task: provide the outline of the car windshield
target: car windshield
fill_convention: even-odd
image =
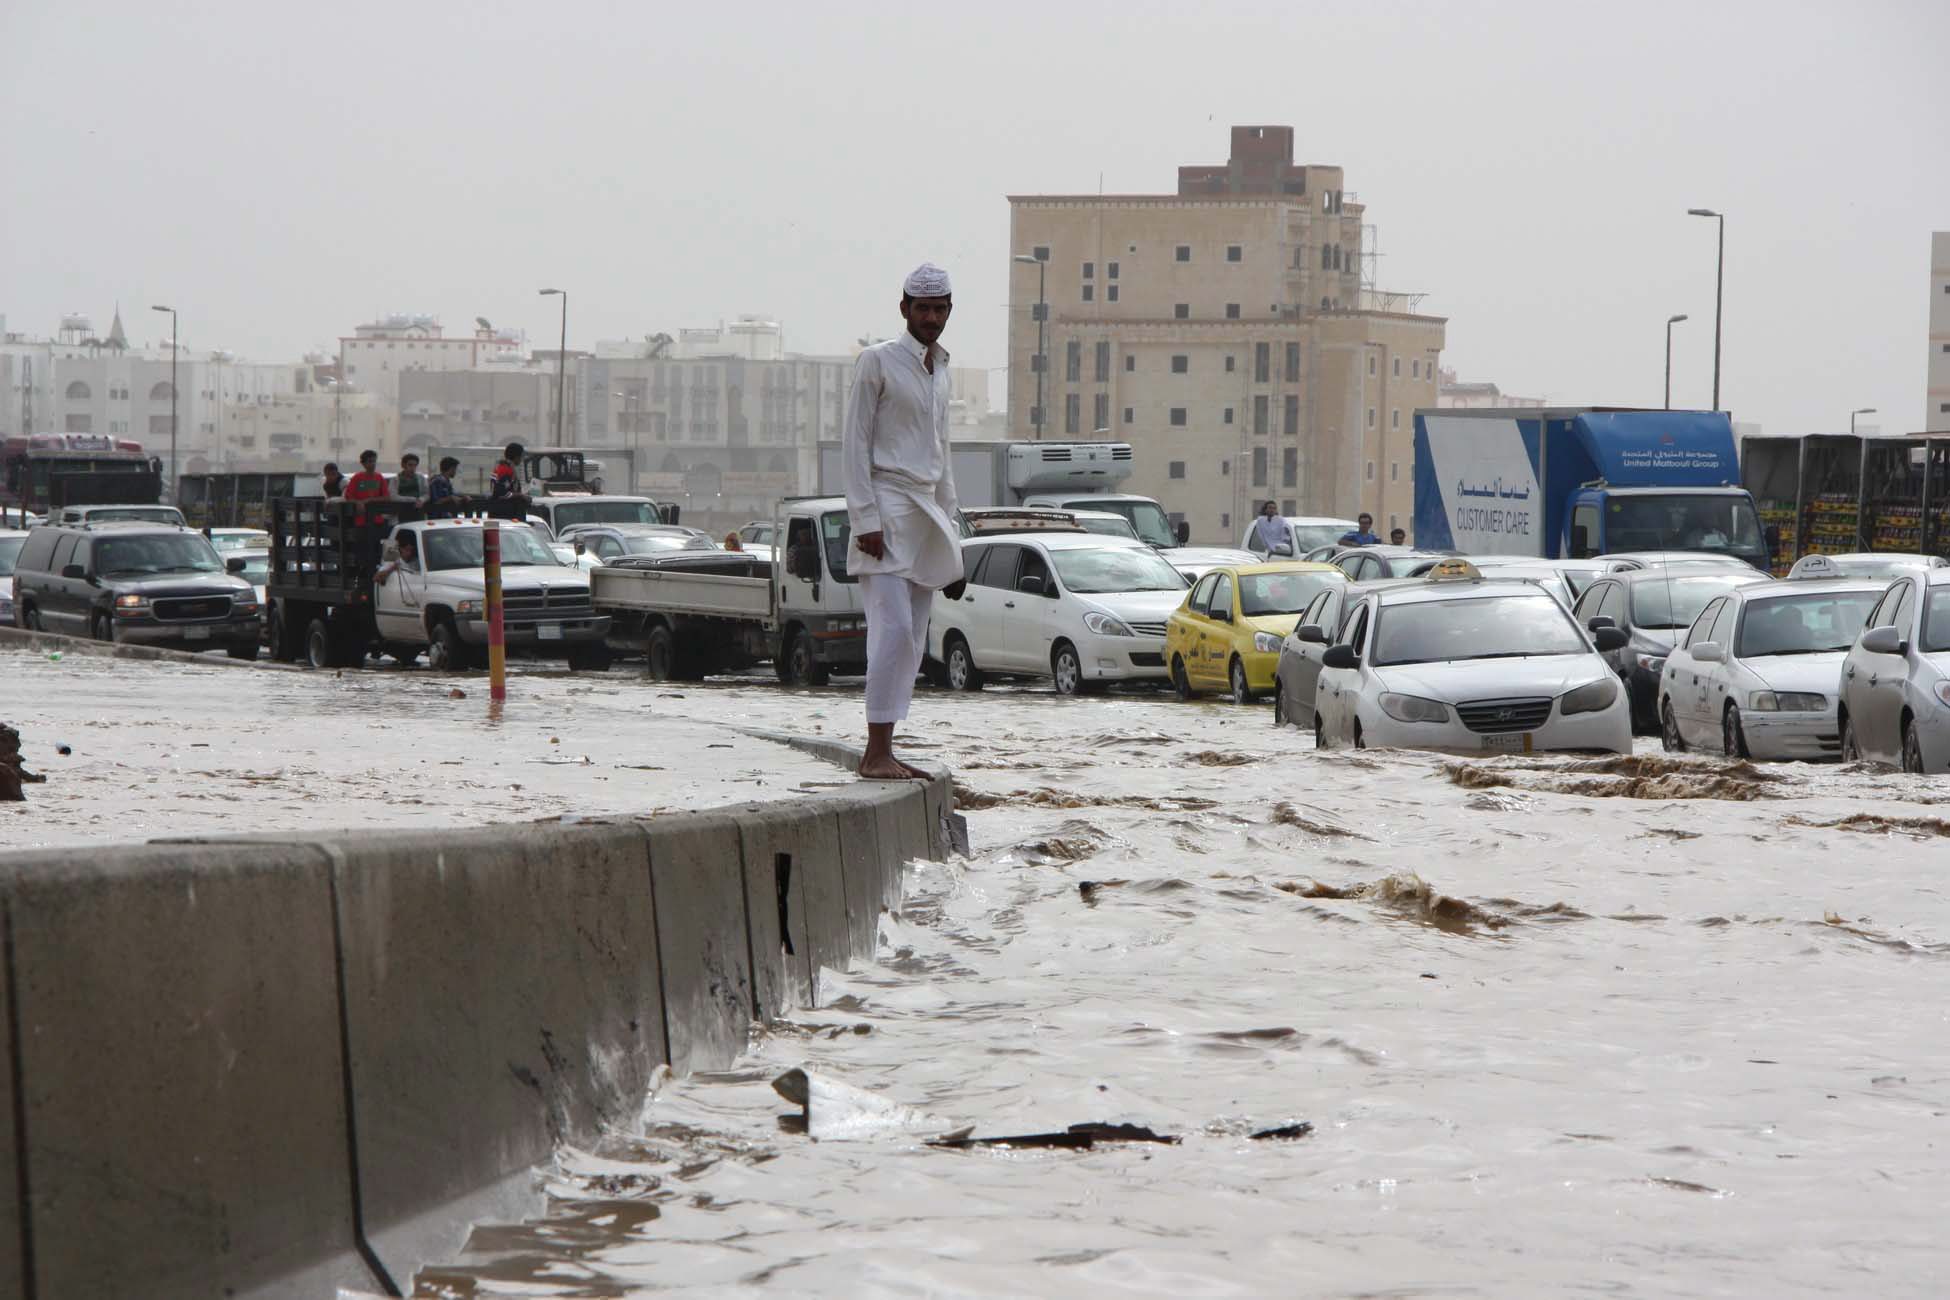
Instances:
[[[197,534],[167,534],[158,536],[110,537],[97,538],[94,547],[95,572],[102,577],[179,572],[222,572],[223,563],[206,539]]]
[[[1349,526],[1337,524],[1296,524],[1291,526],[1298,550],[1304,552],[1337,543],[1339,538],[1351,531]]]
[[[1634,626],[1655,629],[1675,629],[1689,626],[1709,601],[1726,591],[1751,580],[1752,575],[1735,570],[1725,572],[1689,573],[1684,576],[1661,575],[1636,584],[1632,596],[1632,622]]]
[[[1747,557],[1761,554],[1763,547],[1758,520],[1750,498],[1743,495],[1676,494],[1672,495],[1618,495],[1608,498],[1605,540],[1610,551],[1695,550]]]
[[[172,507],[120,507],[108,509],[89,510],[84,517],[91,523],[114,522],[140,522],[174,524],[182,525],[185,521],[179,511]]]
[[[850,538],[850,523],[845,512],[830,512],[821,516],[820,525],[827,566],[836,581],[853,582],[858,581],[847,573],[847,560]]]
[[[1085,497],[1064,502],[1065,509],[1098,511],[1118,514],[1129,522],[1140,540],[1151,546],[1171,547],[1176,545],[1176,539],[1169,520],[1162,509],[1155,503],[1147,500],[1109,500]]]
[[[684,535],[661,535],[651,534],[625,536],[621,538],[625,553],[633,555],[645,555],[676,550],[696,550],[715,549],[705,539]]]
[[[1246,617],[1299,614],[1324,587],[1336,580],[1329,575],[1318,573],[1251,573],[1238,575],[1238,588],[1241,612]]]
[[[1590,648],[1560,604],[1541,592],[1535,595],[1488,596],[1384,605],[1377,619],[1372,661],[1375,666],[1586,653]]]
[[[1078,522],[1085,531],[1094,534],[1119,537],[1133,540],[1137,539],[1136,531],[1127,519],[1120,517],[1115,519],[1109,518],[1080,518]]]
[[[269,534],[264,532],[217,533],[212,535],[210,540],[220,553],[243,550],[267,549],[270,544]]]
[[[1860,632],[1870,610],[1882,594],[1877,591],[1782,596],[1748,601],[1740,625],[1735,653],[1740,658],[1793,654],[1811,654],[1847,650]]]
[[[483,565],[483,528],[429,528],[422,531],[423,547],[427,568],[431,571],[479,568]],[[526,527],[500,529],[502,561],[504,567],[535,565],[542,566],[558,566],[557,558]]]
[[[1950,651],[1950,586],[1937,585],[1930,587],[1923,628],[1923,651],[1927,653]]]
[[[1133,547],[1106,548],[1098,549],[1058,549],[1050,553],[1057,572],[1066,588],[1074,593],[1115,593],[1158,590],[1179,590],[1188,585],[1178,571],[1152,551]]]
[[[15,537],[11,538],[0,538],[0,577],[10,576],[14,571],[20,550],[25,541],[25,537]]]
[[[558,533],[565,529],[579,525],[597,524],[640,523],[655,524],[660,522],[653,505],[649,502],[617,501],[585,501],[556,504],[553,508],[553,526]]]

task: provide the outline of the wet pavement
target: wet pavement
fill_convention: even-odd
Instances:
[[[955,769],[976,856],[913,870],[901,914],[883,918],[879,962],[823,981],[835,1002],[759,1032],[736,1070],[665,1083],[630,1130],[537,1172],[555,1199],[543,1220],[477,1228],[466,1252],[421,1274],[416,1295],[609,1297],[647,1294],[1516,1296],[1942,1295],[1941,1223],[1950,1195],[1950,781],[1879,770],[1666,757],[1645,740],[1631,758],[1463,758],[1410,752],[1316,753],[1300,731],[1273,729],[1269,710],[1131,694],[1067,701],[1038,689],[920,695],[905,752]],[[23,824],[73,839],[327,823],[357,814],[417,822],[544,816],[833,780],[834,769],[730,731],[743,724],[852,738],[862,706],[857,686],[793,692],[759,680],[668,689],[621,669],[600,677],[522,670],[500,726],[485,721],[485,680],[411,672],[296,674],[6,657],[4,706],[50,781],[0,818],[9,845]],[[1102,1141],[1087,1149],[935,1148],[929,1138],[1049,1133],[1088,1123],[1141,1125],[1178,1143]],[[772,1079],[807,1069],[829,1103],[802,1136]],[[723,755],[726,769],[693,790],[695,754]]]
[[[737,1070],[665,1084],[635,1129],[542,1173],[557,1201],[541,1222],[480,1228],[465,1255],[420,1276],[418,1295],[599,1297],[678,1292],[879,1295],[1935,1295],[1946,1288],[1939,1227],[1950,1196],[1950,782],[1877,770],[1666,757],[1645,740],[1631,759],[1466,759],[1408,752],[1314,754],[1305,735],[1271,727],[1270,710],[1130,694],[1075,701],[1014,689],[918,698],[908,751],[955,768],[977,856],[915,870],[901,915],[883,919],[881,962],[839,978],[836,1003],[760,1033]],[[796,692],[758,683],[685,688],[687,718],[843,734],[860,714],[857,688]],[[1179,1143],[1101,1143],[1088,1150],[938,1149],[929,1137],[1045,1133],[1091,1122],[1140,1124]],[[795,1136],[771,1079],[797,1067],[830,1084],[847,1138]],[[1250,1135],[1306,1122],[1312,1131],[1287,1141]]]

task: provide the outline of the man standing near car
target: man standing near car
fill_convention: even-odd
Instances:
[[[925,262],[906,278],[899,306],[907,328],[896,338],[865,349],[858,358],[842,438],[847,503],[852,542],[847,566],[860,583],[867,626],[866,704],[868,743],[858,773],[868,779],[926,778],[926,773],[895,758],[891,742],[895,725],[906,718],[924,651],[933,592],[941,590],[958,599],[963,577],[947,417],[950,390],[947,352],[937,343],[952,311],[951,283],[945,269]]]
[[[1261,513],[1254,526],[1252,537],[1252,549],[1264,552],[1270,556],[1276,553],[1276,547],[1291,545],[1284,520],[1278,516],[1276,502],[1268,499],[1263,505]]]

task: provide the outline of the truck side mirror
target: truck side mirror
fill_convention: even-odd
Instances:
[[[79,580],[85,578],[85,570],[83,565],[71,563],[64,566],[60,575],[67,580]]]
[[[1188,521],[1179,521],[1175,531],[1175,536],[1179,546],[1184,546],[1189,544],[1191,529]]]
[[[1017,588],[1021,593],[1041,595],[1044,590],[1044,579],[1038,575],[1025,575],[1018,579]]]
[[[1358,669],[1360,661],[1352,645],[1343,643],[1329,647],[1323,657],[1323,668],[1334,669]]]
[[[1572,558],[1588,558],[1592,552],[1589,545],[1588,530],[1585,525],[1573,525],[1571,532],[1571,546]]]
[[[1606,625],[1594,629],[1593,639],[1596,650],[1601,653],[1611,653],[1625,648],[1629,641],[1628,635],[1614,626]]]
[[[226,559],[225,563],[226,571],[235,574],[244,572],[246,568],[246,560],[240,556],[231,556]]]

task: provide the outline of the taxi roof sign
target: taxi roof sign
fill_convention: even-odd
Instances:
[[[1482,573],[1466,559],[1452,558],[1440,561],[1430,568],[1424,576],[1429,581],[1445,580],[1476,580],[1482,578]]]

